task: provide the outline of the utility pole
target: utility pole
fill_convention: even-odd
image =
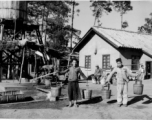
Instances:
[[[72,51],[72,44],[73,32],[73,25],[74,15],[74,11],[75,1],[71,2],[73,3],[72,6],[73,4],[72,17],[72,24],[71,37],[71,45],[70,43],[71,53]]]

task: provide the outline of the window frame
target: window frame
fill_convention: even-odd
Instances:
[[[140,60],[140,56],[138,55],[131,55],[131,70],[138,70],[139,68]],[[139,58],[137,63],[134,64],[133,60],[133,56],[137,61],[137,58]],[[135,67],[135,68],[134,69],[134,67]]]
[[[110,68],[110,54],[103,54],[102,57],[102,68],[106,70],[109,70]],[[108,61],[104,62],[104,58],[105,56],[108,57],[109,55],[109,62]],[[105,64],[106,67],[104,67],[104,63],[106,63],[106,66]],[[108,68],[108,63],[109,63],[109,67]],[[107,61],[107,58],[106,59]]]
[[[91,55],[85,55],[85,68],[90,69],[91,69]],[[86,60],[86,58],[87,58],[87,59]]]

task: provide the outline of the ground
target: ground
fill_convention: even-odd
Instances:
[[[56,102],[44,101],[34,102],[28,103],[16,104],[0,105],[0,118],[9,118],[13,119],[17,118],[26,119],[30,118],[31,119],[146,119],[151,120],[152,118],[152,113],[151,115],[152,107],[152,102],[151,98],[152,94],[152,89],[151,84],[152,86],[152,80],[146,80],[143,82],[144,86],[144,90],[143,95],[138,96],[138,95],[133,94],[133,87],[134,81],[129,82],[129,93],[128,95],[129,99],[129,103],[128,107],[117,107],[116,98],[116,86],[111,85],[111,88],[112,94],[111,98],[106,100],[102,100],[101,93],[101,86],[96,84],[92,84],[90,80],[87,87],[87,85],[86,81],[84,81],[80,82],[80,89],[84,89],[88,88],[93,90],[92,100],[88,101],[80,102],[80,106],[77,108],[74,107],[70,108],[67,107],[68,101],[68,99],[66,99],[60,100]],[[63,90],[62,88],[62,94],[67,97],[67,91],[66,86]]]

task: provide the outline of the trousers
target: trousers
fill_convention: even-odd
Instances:
[[[123,84],[119,84],[118,82],[117,87],[117,103],[120,104],[127,104],[128,100],[128,83],[126,82]]]
[[[68,93],[69,101],[76,100],[77,100],[81,99],[81,95],[79,86],[78,81],[69,81],[68,84]]]

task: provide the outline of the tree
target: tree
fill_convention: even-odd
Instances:
[[[93,16],[95,16],[94,26],[95,25],[97,18],[98,20],[98,25],[101,26],[99,18],[101,18],[103,14],[103,12],[107,13],[107,14],[111,12],[113,7],[117,12],[120,12],[121,20],[121,30],[123,27],[123,15],[127,13],[126,12],[131,10],[134,8],[131,6],[131,2],[129,1],[112,1],[114,2],[108,1],[91,1],[92,3],[93,4],[89,7],[94,7],[93,14]]]
[[[30,1],[28,4],[28,18],[30,23],[40,25],[41,27],[41,33],[45,33],[45,40],[47,35],[49,39],[49,42],[53,45],[51,46],[55,48],[54,49],[62,50],[67,48],[67,44],[70,38],[71,37],[69,37],[72,32],[73,28],[69,27],[68,23],[69,19],[71,16],[69,15],[71,12],[70,6],[72,5],[72,2],[66,1]],[[76,33],[80,30],[76,30],[76,28],[73,33],[75,37]],[[76,2],[75,6],[79,5]]]
[[[152,13],[150,13],[151,18],[150,16],[150,18],[145,18],[145,22],[146,22],[143,26],[139,27],[138,26],[138,31],[143,33],[147,33],[152,34]]]
[[[126,21],[122,23],[122,28],[124,29],[128,27],[128,22]]]
[[[113,4],[109,1],[89,1],[92,2],[91,6],[90,7],[95,9],[91,10],[93,11],[93,16],[95,16],[94,25],[95,27],[96,21],[98,18],[98,25],[101,26],[99,18],[101,18],[103,14],[103,12],[107,13],[107,14],[112,11],[111,5]]]
[[[113,1],[113,5],[114,9],[118,12],[120,12],[121,20],[121,30],[123,27],[123,15],[126,14],[127,11],[133,10],[133,6],[132,8],[131,3],[130,1]]]

